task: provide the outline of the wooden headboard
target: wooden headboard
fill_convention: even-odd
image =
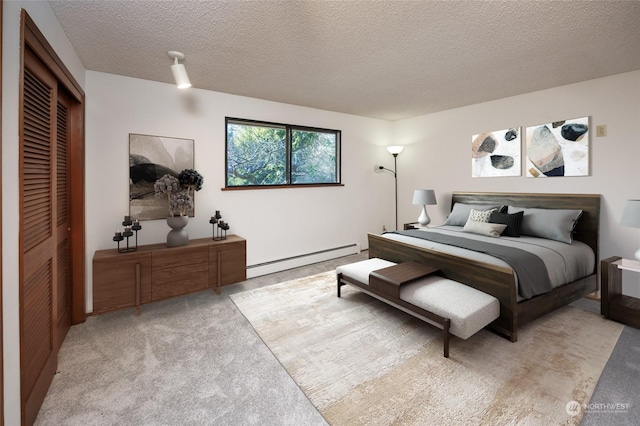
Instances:
[[[596,265],[599,261],[599,239],[600,205],[601,196],[597,194],[577,194],[521,193],[475,192],[453,192],[451,206],[456,202],[471,204],[509,205],[520,207],[556,209],[581,209],[583,213],[577,224],[573,238],[589,245],[594,251],[596,258]]]

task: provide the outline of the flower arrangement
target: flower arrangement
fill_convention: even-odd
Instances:
[[[196,171],[192,169],[185,169],[179,174],[178,179],[180,183],[187,191],[187,195],[191,195],[188,193],[193,190],[193,192],[198,191],[202,188],[203,182],[203,177]]]
[[[185,169],[176,177],[169,174],[165,174],[154,183],[154,188],[156,197],[167,197],[169,213],[170,216],[186,216],[188,212],[194,208],[192,194],[201,189],[203,184],[203,177],[196,171],[192,169]]]

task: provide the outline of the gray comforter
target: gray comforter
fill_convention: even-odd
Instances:
[[[533,253],[518,248],[469,239],[459,236],[448,235],[437,233],[429,233],[418,230],[408,230],[406,231],[395,231],[394,233],[427,240],[439,243],[484,253],[500,259],[509,265],[516,273],[519,283],[519,292],[520,296],[526,299],[551,291],[553,289],[546,266],[542,259]]]

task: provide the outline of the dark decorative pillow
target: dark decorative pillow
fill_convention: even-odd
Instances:
[[[508,226],[502,233],[503,236],[520,237],[522,221],[523,221],[524,212],[523,211],[512,214],[501,213],[495,212],[491,213],[489,222],[492,223],[504,224]]]

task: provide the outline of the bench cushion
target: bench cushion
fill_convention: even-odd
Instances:
[[[345,276],[364,284],[369,285],[369,275],[372,271],[396,265],[396,263],[377,258],[371,258],[369,259],[337,267],[336,270],[337,275],[341,273]]]
[[[451,333],[465,340],[499,317],[500,311],[499,301],[492,296],[460,283],[438,276],[431,276],[400,286],[400,299],[440,316],[451,319],[450,329]]]

